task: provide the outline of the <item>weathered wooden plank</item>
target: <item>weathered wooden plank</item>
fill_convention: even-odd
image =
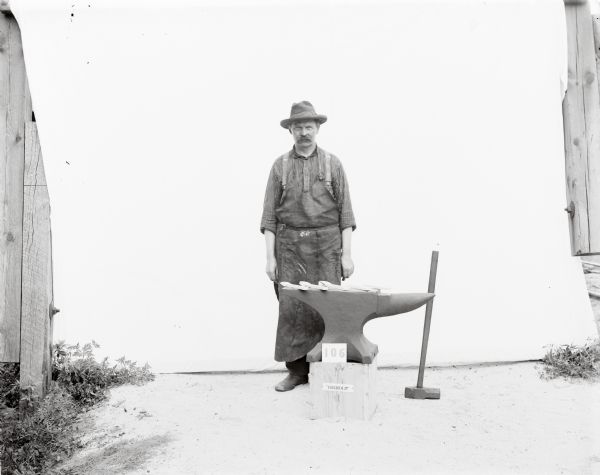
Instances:
[[[572,252],[574,255],[581,254],[582,249],[589,249],[589,244],[587,230],[587,199],[584,188],[585,180],[585,167],[580,167],[579,163],[583,160],[587,160],[587,144],[581,137],[585,127],[583,117],[579,112],[583,107],[583,94],[578,91],[578,77],[582,74],[578,71],[577,40],[577,22],[576,7],[566,6],[567,35],[568,39],[568,87],[563,103],[563,117],[567,195],[567,208],[569,212],[570,235]]]
[[[572,250],[572,255],[587,255],[600,253],[600,133],[600,97],[594,48],[592,21],[589,3],[565,5],[567,25],[568,49],[568,88],[563,103],[567,197]]]
[[[312,407],[311,418],[342,417],[352,419],[369,420],[373,415],[377,406],[377,393],[376,389],[377,369],[377,364],[375,360],[372,364],[350,363],[331,363],[315,362],[310,364],[310,388]]]
[[[24,123],[31,118],[31,102],[26,77],[20,31],[15,18],[9,13],[2,13],[0,17],[0,361],[19,361],[20,349],[19,336],[20,330],[22,231],[23,208],[24,136]]]
[[[50,316],[52,299],[51,285],[50,206],[47,185],[38,184],[34,180],[34,184],[24,184],[23,254],[22,303],[20,373],[21,386],[25,388],[31,387],[36,396],[42,397],[46,388],[50,329],[51,325]],[[44,182],[42,159],[35,122],[28,122],[25,131],[25,161],[27,170],[38,170],[33,176]]]
[[[52,380],[52,353],[54,316],[59,310],[54,305],[53,278],[53,264],[52,239],[51,225],[50,227],[50,231],[47,237],[48,241],[48,248],[50,249],[47,282],[47,293],[50,304],[49,309],[48,328],[47,326],[45,349],[45,356],[43,365],[44,387],[46,392],[49,388]]]
[[[590,122],[590,133],[594,138],[594,152],[590,157],[588,179],[588,187],[589,193],[588,200],[589,206],[588,210],[590,231],[590,254],[600,255],[600,16],[591,17],[591,26],[593,41],[591,47],[593,51],[591,55],[595,60],[595,80],[590,87],[593,93],[590,101],[596,105],[591,109],[595,111],[594,116],[594,120]]]
[[[23,182],[24,186],[47,185],[46,180],[43,160],[42,159],[41,146],[39,140],[39,136],[37,132],[37,127],[35,122],[27,122],[26,127],[25,146],[26,154],[24,168],[24,173]],[[32,155],[28,157],[27,153]]]
[[[592,25],[594,40],[594,47],[595,51],[597,80],[600,88],[600,15],[593,15],[592,18]]]
[[[44,351],[43,372],[42,370],[43,376],[44,394],[48,391],[50,387],[52,379],[52,355],[53,333],[53,326],[54,322],[53,309],[52,304],[49,312],[48,326],[46,334],[46,342]]]

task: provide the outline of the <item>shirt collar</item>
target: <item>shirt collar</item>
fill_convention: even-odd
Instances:
[[[295,145],[294,145],[292,150],[292,154],[291,154],[293,158],[298,158],[306,160],[311,157],[316,157],[318,154],[318,146],[316,146],[313,152],[307,157],[301,155],[296,152]]]

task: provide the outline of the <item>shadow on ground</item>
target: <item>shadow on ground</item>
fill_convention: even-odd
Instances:
[[[166,435],[157,435],[152,437],[130,440],[123,440],[98,449],[86,454],[84,457],[73,459],[67,464],[52,472],[56,475],[74,475],[78,474],[95,475],[111,475],[131,471],[142,468],[155,453],[160,448],[167,445],[171,441],[171,437]]]

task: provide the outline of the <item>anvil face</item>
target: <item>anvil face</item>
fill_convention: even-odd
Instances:
[[[310,289],[302,290],[282,287],[280,291],[303,302],[316,310],[324,320],[325,332],[321,342],[314,347],[307,355],[307,361],[313,362],[321,361],[321,343],[347,343],[348,360],[363,363],[372,363],[378,352],[377,345],[369,341],[363,334],[363,327],[371,319],[405,313],[420,307],[434,298],[434,293],[386,293],[379,291],[343,291],[331,289],[327,290]]]

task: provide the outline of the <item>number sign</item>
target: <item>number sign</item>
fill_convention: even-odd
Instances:
[[[347,362],[347,343],[336,344],[326,343],[322,343],[322,361],[326,363],[343,363]]]

